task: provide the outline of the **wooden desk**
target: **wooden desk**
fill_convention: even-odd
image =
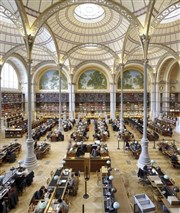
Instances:
[[[116,176],[112,181],[112,183],[109,183],[111,188],[113,187],[117,189],[117,191],[111,198],[111,202],[112,204],[115,200],[116,201],[120,204],[120,208],[118,210],[112,211],[115,213],[115,212],[122,213],[131,213],[133,212],[131,208],[130,203],[128,198],[126,189],[125,188],[123,180],[120,174],[119,173],[117,178],[117,175],[116,173],[115,175],[115,171],[112,171],[111,174],[112,176]],[[107,186],[106,180],[104,183],[103,179],[104,181],[106,177],[102,177],[102,185],[103,197],[102,195],[103,212],[108,212],[107,211],[107,210],[105,211],[105,207],[107,199],[106,192],[108,192],[107,189],[106,184]],[[106,171],[106,168],[105,169]],[[101,170],[102,172],[102,169]]]
[[[41,207],[41,203],[44,202],[46,206],[42,212],[45,213],[53,213],[56,209],[56,205],[52,204],[57,201],[58,198],[64,199],[65,193],[71,173],[72,170],[70,169],[68,169],[68,172],[64,172],[66,171],[61,169],[63,168],[56,170],[56,171],[51,181],[50,182],[49,186],[46,188],[51,189],[53,189],[53,193],[51,195],[50,199],[44,200],[44,199],[39,201],[33,212],[35,213],[40,211]],[[57,174],[58,178],[54,180],[54,176],[56,176]]]
[[[162,201],[169,211],[171,213],[179,213],[180,211],[180,205],[170,205],[166,198],[163,198]]]
[[[43,158],[48,152],[49,154],[49,152],[51,148],[50,144],[44,143],[42,145],[38,145],[36,149],[34,150],[34,154],[35,153],[38,160]]]
[[[64,163],[65,168],[72,168],[72,171],[79,171],[84,172],[84,157],[78,157],[80,158],[75,157],[71,157],[71,158],[66,157],[64,160],[65,160],[65,165]],[[97,157],[95,158],[90,158],[90,172],[93,172],[100,171],[101,167],[106,165],[106,161],[111,159],[109,158],[111,157]]]
[[[107,167],[103,166],[102,165],[101,172],[101,176],[103,177],[107,175],[108,171]]]
[[[148,179],[153,187],[156,187],[163,186],[163,184],[159,176],[155,175],[151,176],[147,176]]]
[[[22,138],[23,134],[23,130],[21,129],[6,129],[5,132],[5,138]]]

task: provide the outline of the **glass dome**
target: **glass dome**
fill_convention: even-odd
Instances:
[[[77,20],[84,23],[96,23],[100,21],[104,18],[105,14],[104,9],[100,6],[95,4],[89,3],[84,3],[86,4],[82,4],[76,7],[74,11],[74,15]]]

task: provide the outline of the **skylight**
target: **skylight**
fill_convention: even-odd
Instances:
[[[169,23],[180,19],[180,8],[177,9],[167,15],[161,22],[162,24],[167,23]]]
[[[77,20],[84,23],[96,23],[102,20],[103,19],[105,15],[104,10],[101,6],[95,4],[89,3],[84,3],[86,4],[82,4],[76,7],[74,11],[74,15]]]

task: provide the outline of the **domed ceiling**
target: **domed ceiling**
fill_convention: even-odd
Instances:
[[[38,0],[40,1],[32,0],[12,1],[2,0],[0,4],[0,23],[1,31],[0,42],[1,46],[0,55],[1,60],[5,60],[13,53],[17,53],[26,59],[27,57],[25,45],[25,37],[29,34],[35,37],[32,53],[33,67],[38,67],[38,64],[47,63],[52,60],[56,64],[62,60],[68,70],[74,73],[80,64],[93,63],[101,64],[112,73],[117,59],[124,57],[124,61],[133,62],[137,62],[143,60],[143,54],[140,37],[145,31],[146,27],[149,26],[149,48],[148,55],[149,63],[152,68],[157,65],[160,60],[169,54],[177,60],[180,54],[180,2],[173,0],[149,1],[140,0],[137,2],[136,0],[108,1],[78,1]]]

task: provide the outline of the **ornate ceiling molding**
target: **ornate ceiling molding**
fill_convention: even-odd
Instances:
[[[17,27],[17,28],[22,36],[24,36],[25,32],[24,31],[24,27],[22,23],[19,19],[19,18],[16,17],[16,16],[3,6],[1,4],[0,7],[0,13],[4,14],[7,18],[9,18]]]
[[[180,2],[178,1],[172,4],[167,8],[165,9],[159,14],[157,16],[154,20],[151,26],[154,28],[156,28],[159,23],[167,16],[172,12],[177,9],[180,8]]]
[[[76,5],[86,3],[95,3],[99,5],[107,7],[115,11],[120,14],[124,17],[133,25],[137,28],[143,27],[141,25],[141,24],[135,15],[133,14],[126,8],[124,6],[114,2],[115,1],[109,0],[99,0],[93,1],[95,0],[90,0],[85,2],[82,0],[75,0],[77,1],[71,0],[64,0],[60,2],[58,2],[54,4],[43,12],[36,20],[33,24],[32,29],[34,35],[38,32],[39,28],[53,15],[60,10],[72,5]]]
[[[47,64],[48,66],[54,64],[54,66],[58,65],[54,62],[56,61],[50,60],[46,60],[48,61],[43,61],[39,63],[33,67],[33,71],[35,72],[41,68],[46,66]]]
[[[69,51],[67,53],[63,58],[64,61],[67,60],[70,55],[78,50],[82,48],[91,47],[95,47],[100,48],[106,51],[112,55],[112,56],[116,58],[117,56],[118,58],[117,54],[108,47],[104,45],[100,44],[95,44],[89,43],[91,44],[86,43],[88,44],[84,44],[78,45],[73,48]]]
[[[20,44],[22,45],[19,45],[11,49],[3,56],[3,60],[4,62],[13,54],[17,51],[21,49],[25,48],[25,44]]]
[[[74,73],[82,67],[86,65],[90,66],[88,65],[90,64],[99,65],[103,66],[106,70],[111,70],[110,67],[101,61],[91,60],[87,60],[89,61],[83,61],[83,62],[78,64],[78,65],[74,67],[73,73]]]

